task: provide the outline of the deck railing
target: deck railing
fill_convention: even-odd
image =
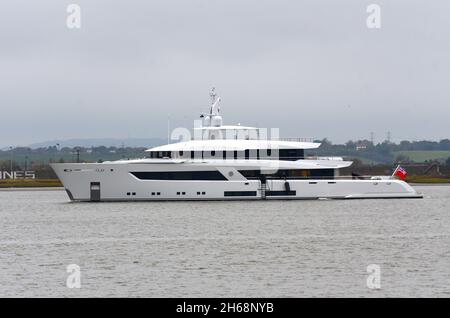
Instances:
[[[312,137],[281,137],[277,138],[273,138],[272,140],[284,141],[299,142],[314,142],[314,138]]]
[[[266,179],[269,180],[283,179],[288,180],[311,180],[311,182],[318,180],[330,181],[331,182],[338,180],[369,180],[375,182],[382,180],[396,180],[389,176],[375,176],[363,175],[353,176],[349,175],[337,176],[282,176],[276,175],[266,174]],[[259,177],[248,177],[245,178],[252,180],[259,179]]]

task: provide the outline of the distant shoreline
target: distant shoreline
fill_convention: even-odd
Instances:
[[[0,182],[0,189],[17,188],[25,189],[28,188],[63,188],[63,186],[59,179],[12,179],[14,180],[8,179],[2,179]]]
[[[0,192],[6,192],[25,191],[63,191],[65,190],[64,187],[10,187],[8,188],[4,187],[0,187]]]
[[[29,189],[32,190],[63,190],[64,188],[60,181],[57,179],[34,179],[12,180],[6,179],[8,180],[0,180],[0,191],[25,190]],[[424,176],[414,176],[407,179],[408,183],[414,186],[430,185],[445,186],[443,185],[450,186],[450,179],[445,178],[435,178]]]
[[[450,183],[416,183],[410,182],[412,183],[408,183],[409,185],[414,186],[450,186]]]

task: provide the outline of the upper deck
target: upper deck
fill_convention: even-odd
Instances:
[[[269,129],[237,125],[223,125],[223,121],[220,111],[220,104],[221,99],[215,93],[214,88],[211,94],[212,102],[209,113],[201,115],[202,120],[201,127],[194,127],[194,138],[190,140],[155,147],[147,150],[152,158],[174,157],[181,155],[185,152],[201,153],[204,158],[204,152],[218,153],[220,155],[231,152],[257,152],[251,156],[247,153],[243,157],[247,158],[258,157],[264,152],[280,151],[281,157],[293,159],[300,159],[304,157],[304,149],[314,149],[319,147],[321,143],[315,143],[312,138],[279,138],[278,133],[278,129]]]

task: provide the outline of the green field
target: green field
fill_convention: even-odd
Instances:
[[[31,179],[27,180],[0,180],[0,188],[28,188],[51,187],[62,187],[61,182],[57,179]],[[413,183],[419,183],[430,184],[435,183],[439,184],[446,183],[450,183],[450,178],[440,178],[425,176],[408,176],[406,181]]]
[[[356,160],[360,160],[364,165],[376,165],[381,164],[381,162],[373,160],[372,160],[368,158],[357,156],[343,156],[344,158],[344,160],[348,160],[352,161],[358,159]]]
[[[450,178],[444,178],[446,177],[441,178],[425,176],[408,176],[406,180],[407,182],[412,183],[416,183],[435,184],[450,183]]]
[[[394,156],[396,157],[400,155],[406,156],[407,157],[411,160],[418,163],[433,160],[445,160],[450,157],[450,151],[396,151],[398,152],[394,152]]]
[[[34,187],[32,188],[39,187],[62,187],[62,186],[61,182],[57,179],[30,179],[12,180],[6,179],[8,180],[0,180],[0,188],[23,188]]]

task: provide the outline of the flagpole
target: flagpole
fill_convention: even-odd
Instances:
[[[400,166],[401,165],[398,165],[391,176],[391,180],[393,178],[395,174],[398,170]]]

